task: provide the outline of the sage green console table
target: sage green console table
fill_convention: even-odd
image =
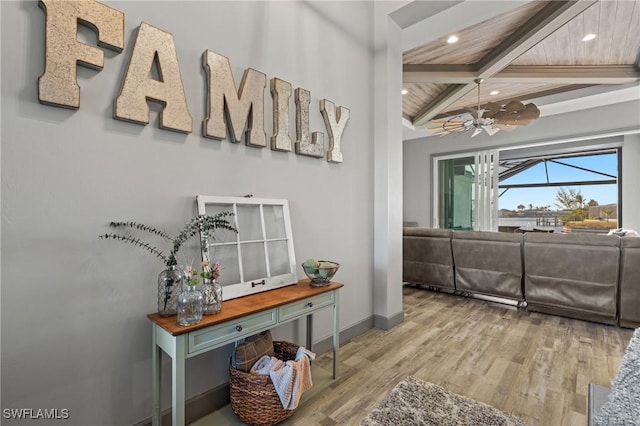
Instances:
[[[313,312],[331,307],[333,311],[333,378],[337,378],[339,340],[338,307],[338,291],[344,284],[333,282],[323,287],[311,287],[307,278],[295,284],[230,300],[223,302],[222,311],[217,314],[205,316],[201,322],[192,326],[184,327],[177,324],[176,316],[162,317],[155,313],[147,316],[152,322],[152,345],[153,393],[152,426],[161,425],[161,405],[160,400],[161,366],[160,359],[162,350],[172,358],[172,422],[173,426],[183,426],[185,422],[185,360],[279,325],[301,318],[306,317],[306,347],[312,351]]]

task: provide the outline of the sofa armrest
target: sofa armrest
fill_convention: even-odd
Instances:
[[[403,234],[403,280],[410,283],[433,286],[445,289],[455,290],[453,257],[451,251],[451,230],[426,228],[404,228]]]
[[[640,327],[640,288],[640,238],[634,237],[626,237],[621,239],[621,260],[620,275],[619,314],[618,324],[622,327],[635,328]]]

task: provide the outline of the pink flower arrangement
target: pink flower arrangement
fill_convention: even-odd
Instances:
[[[198,271],[195,269],[190,265],[189,265],[184,268],[183,274],[184,272],[184,282],[186,285],[193,286],[197,285],[199,281],[198,276]]]
[[[202,272],[199,273],[197,269],[190,265],[186,266],[183,271],[184,277],[184,283],[190,286],[194,286],[198,284],[199,280],[198,276],[200,276],[205,280],[211,280],[213,281],[219,278],[220,276],[221,267],[220,262],[216,262],[202,261]]]
[[[208,261],[202,262],[202,266],[203,272],[202,270],[201,276],[205,279],[213,280],[217,280],[220,276],[221,268],[220,262],[216,261],[212,263]]]

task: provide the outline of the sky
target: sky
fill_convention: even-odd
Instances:
[[[573,186],[538,188],[510,189],[499,198],[499,208],[515,210],[520,203],[528,208],[530,203],[534,206],[550,206],[551,210],[558,210],[556,195],[560,188],[579,190],[586,202],[592,199],[596,200],[599,205],[617,203],[617,185],[600,185],[578,186]],[[558,159],[557,161],[617,176],[617,153],[601,155]],[[605,180],[611,178],[608,177],[548,162],[547,166],[549,177],[549,182],[577,181],[588,180]],[[501,182],[503,184],[546,183],[545,165],[541,163],[510,178]],[[500,189],[499,194],[504,190]]]

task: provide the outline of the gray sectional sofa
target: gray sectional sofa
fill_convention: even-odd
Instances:
[[[465,292],[510,299],[527,306],[528,310],[633,328],[640,326],[640,238],[585,234],[558,234],[536,233],[517,234],[493,232],[459,231],[426,228],[406,227],[404,231],[404,258],[403,273],[405,282],[457,292]]]

